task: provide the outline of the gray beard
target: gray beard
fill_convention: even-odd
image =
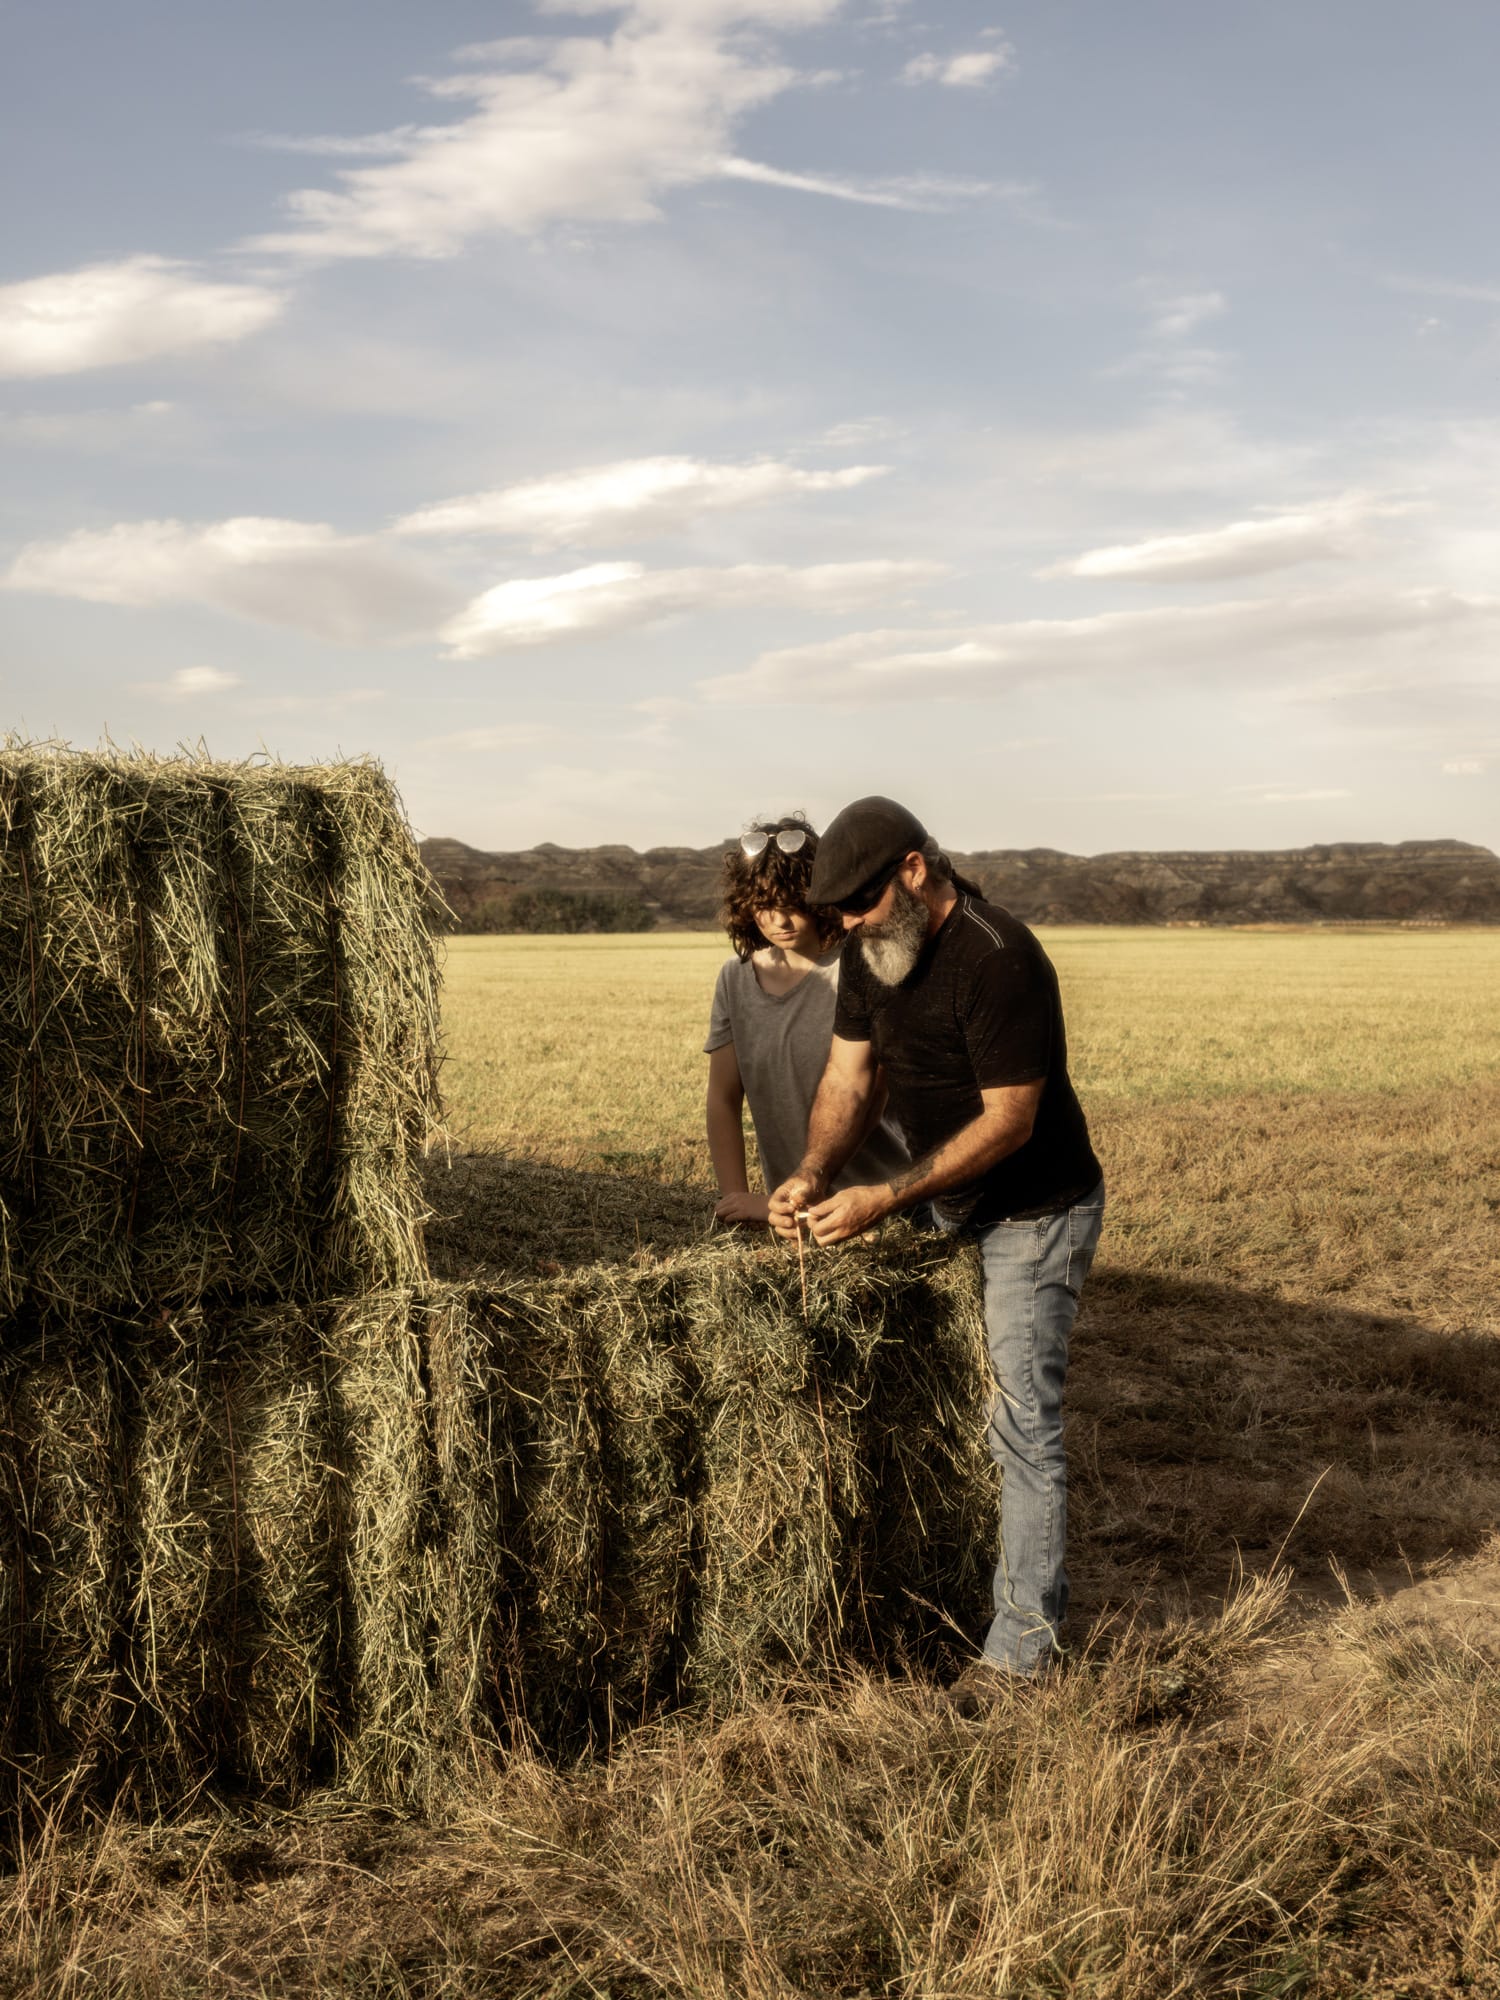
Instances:
[[[877,927],[866,926],[860,930],[859,939],[862,960],[879,983],[890,988],[898,987],[914,969],[927,938],[929,914],[925,901],[896,880],[890,915]]]

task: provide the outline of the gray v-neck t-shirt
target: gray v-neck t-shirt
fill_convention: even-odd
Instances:
[[[751,1115],[766,1189],[771,1191],[792,1174],[804,1156],[809,1113],[829,1056],[837,997],[840,951],[836,946],[787,994],[773,995],[762,990],[751,962],[732,958],[721,967],[714,995],[705,1055],[732,1042]],[[895,1125],[883,1120],[835,1178],[833,1187],[884,1183],[908,1163],[907,1150]]]

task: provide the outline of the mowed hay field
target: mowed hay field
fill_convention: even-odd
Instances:
[[[1031,1699],[961,1723],[919,1678],[800,1684],[722,1714],[688,1712],[623,1737],[610,1756],[562,1770],[521,1752],[424,1823],[372,1816],[333,1799],[253,1821],[216,1811],[31,1844],[0,1901],[0,1992],[42,1995],[159,1993],[564,1996],[1063,1996],[1500,1994],[1500,941],[1497,933],[1075,931],[1046,934],[1064,984],[1075,1074],[1110,1181],[1111,1216],[1077,1332],[1070,1388],[1077,1663]],[[447,955],[445,1089],[457,1148],[502,1148],[590,1175],[613,1242],[638,1208],[644,1257],[657,1229],[690,1230],[710,1206],[701,1141],[702,1038],[720,941],[669,937],[452,940]],[[545,1220],[496,1216],[532,1259],[572,1263],[590,1246],[546,1242]]]

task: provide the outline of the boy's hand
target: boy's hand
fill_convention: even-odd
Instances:
[[[723,1195],[714,1207],[714,1217],[718,1222],[732,1224],[765,1225],[768,1220],[768,1196],[739,1190]]]

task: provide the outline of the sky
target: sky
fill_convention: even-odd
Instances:
[[[1500,11],[1488,0],[1016,0],[580,0],[576,6],[382,1],[12,0],[0,82],[0,662],[6,726],[23,735],[306,760],[372,753],[394,774],[417,830],[484,846],[709,844],[760,814],[894,794],[951,847],[1247,848],[1452,837],[1500,848],[1500,276],[1491,209],[1500,159]]]

